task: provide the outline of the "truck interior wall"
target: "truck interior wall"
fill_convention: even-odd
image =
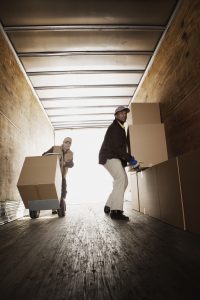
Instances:
[[[166,138],[168,154],[169,158],[184,154],[200,148],[200,92],[200,53],[199,49],[200,45],[199,33],[200,23],[200,0],[183,0],[177,13],[171,24],[166,32],[162,42],[146,75],[135,98],[135,102],[155,102],[160,103],[161,119],[165,126]]]
[[[23,163],[26,156],[40,155],[54,143],[54,133],[53,129],[30,86],[19,64],[16,59],[12,49],[7,40],[1,28],[0,31],[0,76],[1,80],[0,85],[0,128],[1,132],[0,137],[0,218],[0,225],[8,222],[24,215],[25,210],[16,186]]]

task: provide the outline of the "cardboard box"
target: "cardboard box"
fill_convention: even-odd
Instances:
[[[179,173],[177,165],[177,158],[173,158],[156,166],[157,180],[157,186],[160,205],[161,216],[161,220],[171,225],[184,229],[184,216],[182,206],[182,200],[179,181]]]
[[[141,212],[156,218],[159,219],[161,218],[160,209],[160,205],[159,201],[158,192],[156,172],[156,166],[143,171],[138,173],[138,186],[139,192],[140,212]]]
[[[200,169],[200,150],[196,150],[180,156],[178,158],[178,164],[179,168],[180,180],[182,196],[184,212],[185,222],[186,229],[192,232],[198,233],[199,235],[200,231],[200,193],[199,175]]]
[[[127,122],[129,125],[138,124],[157,124],[161,123],[160,112],[159,104],[157,103],[131,103],[130,110],[130,111],[127,115]]]
[[[49,156],[44,156],[26,157],[23,165],[17,185],[20,194],[26,208],[33,210],[51,209],[55,208],[56,209],[60,207],[61,187],[62,183],[62,179],[59,162],[59,155],[51,155]]]
[[[154,165],[158,164],[168,159],[166,142],[165,135],[164,124],[144,124],[142,125],[133,125],[129,126],[131,153],[136,159],[137,161],[141,162],[141,167],[150,167]]]

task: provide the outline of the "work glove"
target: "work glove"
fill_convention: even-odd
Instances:
[[[141,170],[140,169],[140,165],[138,161],[134,159],[136,158],[132,157],[132,159],[130,161],[130,165],[137,171]]]

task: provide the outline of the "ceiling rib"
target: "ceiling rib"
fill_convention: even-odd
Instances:
[[[75,107],[71,106],[70,106],[70,109],[77,109],[82,108],[80,109],[95,108],[105,108],[105,105],[102,106],[98,105],[94,105],[96,106],[88,105],[90,106],[85,107],[87,106],[78,106],[80,107],[73,106]],[[46,111],[51,110],[56,110],[54,109],[59,110],[60,110],[69,108],[69,107],[55,107],[57,108],[53,107],[49,107],[51,108],[46,108]],[[106,105],[106,108],[114,108],[118,106],[119,105]]]
[[[135,84],[112,84],[106,85],[97,84],[93,85],[75,85],[59,86],[45,86],[35,87],[35,90],[58,89],[72,89],[77,88],[75,89],[84,88],[107,88],[124,87],[136,87],[139,85]]]
[[[116,96],[89,96],[85,97],[87,96],[79,97],[81,96],[73,97],[65,97],[49,98],[40,98],[40,101],[48,101],[65,100],[75,100],[75,101],[90,99],[108,99],[106,98],[112,99],[114,100],[118,98],[123,98],[130,99],[133,97],[129,96],[123,96],[125,95],[121,96],[120,95]]]
[[[153,51],[63,51],[59,52],[55,51],[56,52],[18,52],[18,56],[21,57],[36,57],[55,56],[65,56],[88,55],[95,55],[99,56],[114,55],[149,55],[149,56],[153,54]]]
[[[116,74],[120,73],[125,74],[130,74],[134,73],[137,74],[141,74],[145,73],[141,70],[131,70],[127,69],[129,70],[79,70],[61,71],[50,71],[32,72],[27,72],[27,75],[30,76],[50,75],[57,75],[74,74]]]
[[[7,26],[3,28],[6,32],[27,31],[92,31],[112,31],[116,30],[131,31],[164,31],[165,27],[166,26],[150,25],[143,25],[145,26],[137,25],[75,25],[55,26],[52,25],[48,26]]]
[[[90,96],[86,97],[88,96],[83,97],[77,96],[78,97],[60,97],[54,98],[56,97],[52,98],[40,98],[40,100],[41,102],[46,101],[53,101],[62,100],[66,100],[66,98],[68,98],[68,100],[70,100],[74,99],[75,101],[78,100],[78,101],[90,99],[99,99],[101,98],[96,96],[92,97],[94,96]],[[111,95],[113,96],[102,96],[101,100],[102,99],[109,99],[107,98],[115,100],[118,98],[123,98],[132,99],[132,96],[128,95],[119,95],[115,96]]]
[[[110,113],[77,113],[79,114],[75,113],[65,114],[53,115],[49,115],[50,118],[55,117],[65,117],[74,115],[78,116],[89,115],[87,116],[92,115],[92,116],[105,115],[110,115],[113,113],[108,112]]]
[[[52,121],[52,124],[56,124],[54,125],[59,124],[63,125],[66,124],[66,125],[73,124],[95,124],[93,123],[98,124],[104,124],[104,122],[108,122],[106,123],[113,121],[113,119],[107,119],[103,120],[81,120],[81,122],[73,121]]]
[[[66,126],[68,125],[61,127],[63,126],[54,126],[54,128],[57,132],[59,130],[74,129],[89,129],[93,128],[91,129],[103,128],[107,127],[111,124],[109,123],[107,124],[105,123],[101,125],[92,124],[90,125],[74,125]]]

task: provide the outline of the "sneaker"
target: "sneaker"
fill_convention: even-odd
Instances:
[[[123,211],[117,210],[111,210],[111,211],[110,215],[112,219],[121,220],[128,221],[129,219],[129,217],[125,216],[123,213]]]
[[[111,213],[110,212],[110,207],[109,206],[105,206],[104,208],[104,212],[107,214]]]
[[[57,214],[57,210],[53,209],[52,210],[52,214]]]

